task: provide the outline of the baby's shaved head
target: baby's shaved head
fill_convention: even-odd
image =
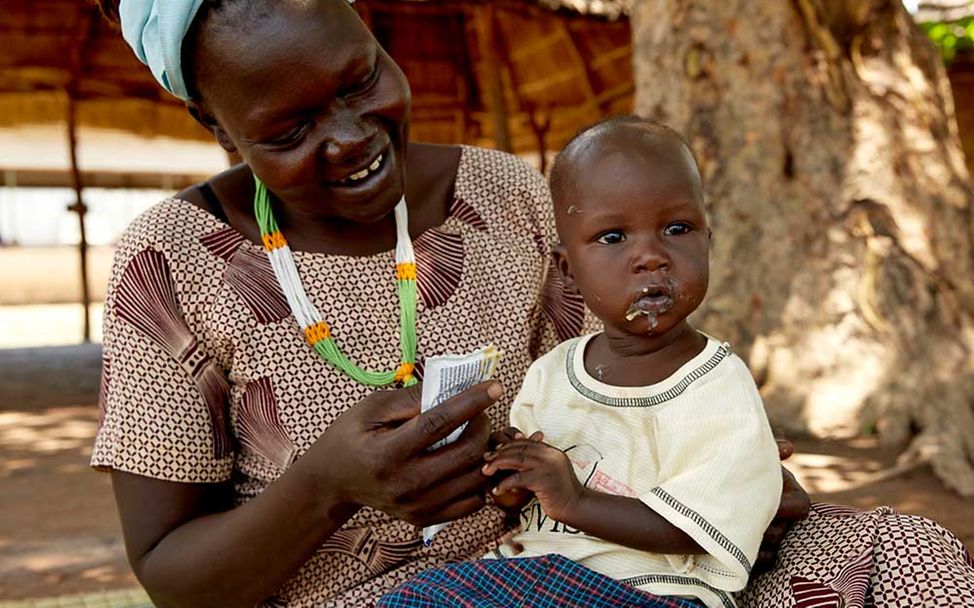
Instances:
[[[668,152],[683,164],[688,164],[695,176],[695,185],[699,187],[698,194],[702,202],[702,186],[696,161],[688,142],[680,133],[661,123],[635,115],[620,115],[607,118],[585,129],[572,138],[555,158],[549,178],[550,187],[557,216],[567,211],[572,212],[570,198],[566,193],[575,181],[581,177],[594,160],[601,159],[617,154],[627,157],[639,156],[640,150],[654,150],[658,152]]]

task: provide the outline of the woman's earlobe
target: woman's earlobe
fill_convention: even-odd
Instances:
[[[235,145],[214,117],[198,103],[189,99],[185,104],[187,109],[190,114],[198,123],[211,132],[219,145],[229,154],[236,154],[237,150]]]

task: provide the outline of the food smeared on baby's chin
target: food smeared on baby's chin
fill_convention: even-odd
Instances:
[[[680,297],[673,280],[669,277],[665,277],[653,285],[644,286],[632,301],[626,313],[625,318],[628,322],[634,321],[637,317],[644,316],[648,319],[650,333],[656,329],[659,323],[659,317],[673,309],[675,303],[675,299]]]

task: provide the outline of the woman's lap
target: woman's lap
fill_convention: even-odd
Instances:
[[[836,505],[814,504],[809,518],[793,527],[782,545],[775,568],[753,579],[747,589],[734,596],[741,608],[854,608],[974,606],[974,564],[961,542],[945,528],[923,517],[899,514],[886,506],[868,512]],[[514,564],[531,560],[484,560],[427,570],[412,580],[434,585],[446,603],[422,603],[406,594],[393,603],[384,598],[378,605],[392,608],[442,605],[459,606],[497,606],[513,600],[515,605],[562,606],[666,605],[667,604],[597,603],[603,588],[598,587],[594,595],[583,585],[573,589],[565,604],[519,601],[508,591],[491,590],[491,577],[481,577],[484,565]],[[544,584],[532,584],[539,575],[514,573],[506,585],[546,590],[546,595],[553,596],[553,579],[543,576]],[[451,594],[460,589],[479,586],[480,602],[459,603]],[[445,570],[466,581],[484,579],[480,584],[462,584],[442,576]],[[644,601],[653,596],[628,588]]]
[[[476,608],[492,608],[502,606],[529,606],[535,608],[572,608],[583,606],[594,608],[693,608],[700,605],[686,600],[653,596],[593,571],[558,554],[535,558],[515,559],[493,559],[453,564],[425,572],[387,594],[377,603],[377,608],[426,608],[437,607]]]
[[[866,606],[974,606],[974,567],[962,543],[946,529],[925,518],[899,514],[886,506],[868,512],[834,505],[814,504],[809,518],[794,527],[783,542],[775,569],[754,578],[746,590],[737,595],[740,605],[752,608],[803,606],[860,608]]]

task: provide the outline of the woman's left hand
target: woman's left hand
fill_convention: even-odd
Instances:
[[[791,472],[782,466],[783,485],[779,507],[774,519],[765,532],[756,562],[752,571],[753,576],[771,569],[775,564],[779,549],[787,532],[795,523],[808,517],[810,509],[810,500],[808,494],[801,486]],[[790,441],[783,439],[777,440],[780,460],[785,460],[793,454],[794,446]]]

